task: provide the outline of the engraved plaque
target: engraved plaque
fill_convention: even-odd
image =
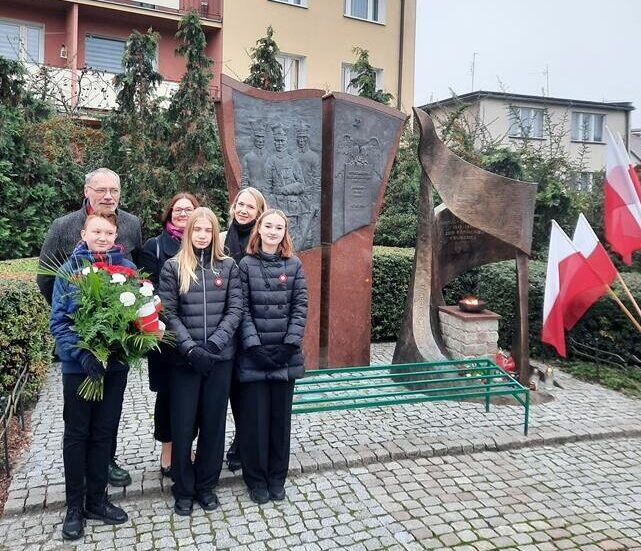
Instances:
[[[395,116],[373,108],[365,104],[359,104],[337,97],[334,106],[334,117],[333,132],[334,140],[333,163],[332,216],[332,242],[354,230],[374,223],[375,207],[379,191],[383,182],[383,176],[390,153],[394,152],[398,142],[397,136],[400,126],[404,121]]]

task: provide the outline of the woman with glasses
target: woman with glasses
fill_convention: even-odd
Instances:
[[[179,249],[185,227],[190,216],[199,205],[198,200],[191,194],[183,192],[175,195],[168,203],[160,219],[163,227],[161,234],[146,241],[139,263],[139,268],[148,273],[154,286],[158,288],[160,274],[166,260],[176,255]],[[171,477],[171,466],[172,440],[170,428],[170,390],[168,381],[170,368],[175,362],[175,349],[161,344],[161,350],[151,352],[148,357],[149,385],[151,390],[157,393],[154,414],[154,438],[161,443],[160,470],[163,476]]]

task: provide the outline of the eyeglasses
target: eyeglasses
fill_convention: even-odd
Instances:
[[[190,215],[195,210],[192,208],[174,208],[173,207],[172,212],[179,215],[181,214]]]
[[[112,197],[118,196],[119,195],[121,190],[118,188],[94,188],[90,186],[85,186],[91,189],[97,194],[101,196],[105,196],[108,192]]]

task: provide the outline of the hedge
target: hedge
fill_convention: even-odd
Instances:
[[[53,341],[49,331],[49,307],[40,294],[35,281],[35,270],[36,262],[33,258],[21,260],[0,262],[0,396],[11,391],[21,368],[28,364],[31,375],[29,382],[26,387],[24,396],[29,401],[35,398],[44,380],[47,368],[51,360]]]
[[[385,247],[374,247],[373,270],[372,340],[395,340],[399,333],[413,262],[414,250]],[[509,349],[512,339],[515,320],[515,295],[516,279],[515,262],[507,261],[481,267],[462,275],[444,289],[445,303],[454,304],[466,293],[473,292],[488,302],[489,308],[502,316],[499,325],[499,346]],[[634,354],[641,357],[641,340],[630,322],[611,299],[604,297],[595,304],[568,335],[580,342],[623,355]],[[542,309],[545,281],[545,262],[529,261],[529,325],[531,353],[537,355],[554,355],[554,350],[540,343]],[[641,273],[623,273],[623,277],[635,298],[641,300]],[[623,293],[616,284],[613,289],[623,298]]]

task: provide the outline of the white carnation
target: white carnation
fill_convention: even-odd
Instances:
[[[131,292],[127,291],[120,294],[119,301],[125,306],[131,306],[136,303],[136,298],[134,294]],[[114,275],[118,275],[120,274],[116,274]]]
[[[139,290],[140,294],[143,296],[148,297],[152,297],[154,289],[152,284],[146,283],[143,283]]]
[[[122,284],[126,282],[126,278],[123,274],[117,273],[113,274],[112,273],[111,282],[112,283]]]

